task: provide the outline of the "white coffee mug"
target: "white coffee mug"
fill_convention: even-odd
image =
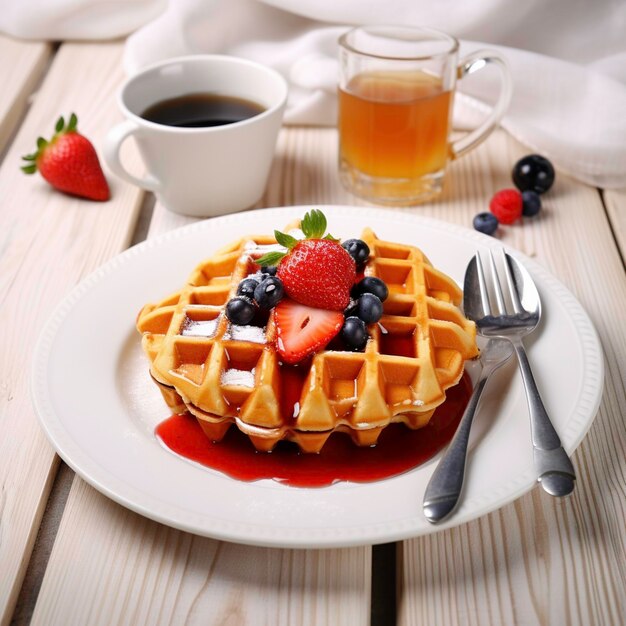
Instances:
[[[118,97],[118,103],[126,120],[112,129],[106,139],[104,155],[111,170],[125,180],[156,193],[160,202],[173,212],[199,217],[209,217],[245,209],[254,205],[264,192],[286,103],[288,88],[282,76],[268,67],[240,58],[216,55],[198,55],[171,59],[151,66],[130,78],[123,86]],[[219,126],[188,128],[171,126],[148,121],[140,116],[152,105],[165,100],[198,93],[207,93],[249,100],[261,106],[264,111],[247,119]],[[146,177],[140,178],[130,173],[120,161],[120,147],[128,136],[134,136],[148,173]]]

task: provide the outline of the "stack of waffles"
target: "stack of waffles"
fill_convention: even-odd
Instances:
[[[183,289],[157,304],[146,305],[138,315],[137,328],[143,334],[142,345],[151,362],[151,374],[172,412],[191,412],[209,439],[219,441],[233,423],[248,436],[258,451],[269,451],[283,438],[295,442],[303,452],[318,452],[334,431],[347,432],[358,446],[374,446],[382,430],[392,422],[401,422],[413,430],[427,425],[436,407],[445,401],[445,390],[459,382],[466,360],[477,356],[474,325],[458,309],[463,294],[453,280],[434,268],[418,248],[379,240],[369,228],[361,236],[372,251],[364,275],[380,277],[390,289],[381,321],[368,327],[370,338],[363,352],[346,351],[337,340],[298,366],[283,366],[276,350],[276,329],[272,315],[252,326],[236,326],[224,314],[225,304],[236,292],[239,281],[259,271],[254,259],[277,247],[275,239],[267,236],[247,236],[223,248],[195,268]]]

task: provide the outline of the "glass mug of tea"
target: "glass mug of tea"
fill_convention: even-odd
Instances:
[[[126,120],[111,130],[106,138],[104,154],[109,167],[121,178],[155,193],[160,201],[173,212],[199,217],[209,217],[245,209],[254,205],[264,192],[286,103],[288,89],[285,79],[271,68],[243,59],[219,55],[195,55],[167,60],[149,67],[129,79],[120,91],[118,103]],[[128,171],[119,158],[122,143],[130,136],[134,137],[148,174],[141,178]]]
[[[453,37],[431,29],[396,26],[357,27],[339,38],[340,54],[339,114],[338,120],[340,177],[344,186],[356,195],[380,204],[411,205],[433,198],[441,192],[446,165],[484,140],[497,125],[508,106],[512,92],[512,81],[503,57],[492,51],[478,51],[458,62],[458,41]],[[490,114],[480,126],[456,141],[451,142],[453,96],[457,80],[490,64],[494,64],[501,69],[501,89],[498,101]]]

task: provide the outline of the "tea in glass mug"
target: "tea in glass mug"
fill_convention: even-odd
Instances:
[[[415,204],[436,196],[441,192],[446,163],[482,142],[498,123],[509,103],[511,95],[511,80],[503,59],[494,52],[477,52],[458,63],[458,43],[454,38],[430,29],[405,27],[375,26],[353,29],[340,38],[341,72],[339,90],[339,161],[340,177],[344,186],[357,195],[377,203],[403,205]],[[502,70],[502,89],[499,100],[491,114],[479,127],[455,143],[450,143],[453,98],[456,79],[489,64],[496,63]]]

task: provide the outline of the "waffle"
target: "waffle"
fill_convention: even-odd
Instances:
[[[369,228],[360,235],[372,251],[364,273],[384,280],[390,290],[380,323],[368,326],[370,337],[364,352],[347,352],[334,342],[300,366],[282,366],[275,348],[276,329],[271,314],[262,328],[233,326],[223,313],[224,305],[235,293],[240,280],[259,270],[253,260],[277,245],[273,237],[249,236],[230,244],[196,267],[183,289],[157,304],[146,305],[138,315],[137,328],[143,334],[142,345],[151,362],[150,372],[172,412],[193,414],[210,440],[219,441],[233,423],[248,436],[258,451],[270,451],[282,438],[295,442],[303,452],[319,452],[332,432],[347,432],[358,446],[374,446],[382,430],[391,422],[401,422],[413,430],[426,426],[436,408],[445,400],[445,390],[459,382],[466,359],[476,357],[475,326],[459,312],[462,292],[452,280],[434,268],[418,248],[380,240]]]

